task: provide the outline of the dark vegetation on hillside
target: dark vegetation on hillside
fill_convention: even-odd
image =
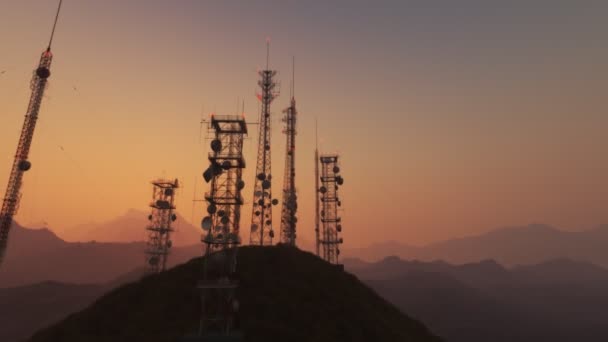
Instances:
[[[273,247],[243,247],[238,252],[238,276],[241,284],[237,294],[241,304],[240,322],[247,341],[319,341],[439,341],[420,323],[405,316],[350,274],[342,272],[311,254],[287,247],[277,246]],[[113,341],[175,341],[180,337],[196,331],[200,312],[199,295],[195,285],[200,273],[202,259],[198,258],[168,271],[116,289],[96,301],[93,305],[53,326],[37,333],[29,340],[33,342],[47,341],[78,342]]]

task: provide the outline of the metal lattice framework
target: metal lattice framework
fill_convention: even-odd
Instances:
[[[272,206],[278,204],[278,200],[272,198],[271,185],[272,176],[271,171],[271,117],[270,106],[272,101],[278,96],[278,92],[275,91],[276,83],[273,79],[277,72],[273,70],[269,70],[267,61],[267,68],[258,72],[261,78],[258,82],[262,92],[258,96],[261,102],[261,108],[259,124],[259,134],[254,192],[252,207],[252,215],[250,235],[250,244],[255,245],[271,245],[274,235],[274,231],[272,227]]]
[[[205,232],[202,241],[206,245],[204,263],[203,276],[197,285],[201,292],[201,305],[202,309],[199,334],[205,336],[212,334],[234,337],[235,319],[238,309],[238,302],[235,297],[235,293],[238,283],[234,278],[236,267],[236,257],[237,247],[241,244],[240,229],[241,206],[243,202],[241,192],[245,184],[242,178],[242,172],[245,167],[245,161],[242,154],[244,137],[247,133],[247,126],[243,117],[235,116],[217,116],[213,115],[208,126],[214,136],[211,145],[212,152],[208,156],[210,165],[203,175],[206,182],[210,183],[210,191],[205,194],[208,216],[203,218],[202,227]]]
[[[30,150],[41,104],[50,74],[50,68],[53,57],[51,50],[51,46],[62,2],[60,1],[57,11],[48,47],[42,54],[38,66],[34,72],[30,83],[31,95],[17,147],[2,206],[0,213],[0,265],[1,265],[7,248],[9,235],[13,220],[18,210],[21,196],[21,189],[24,172],[28,171],[31,167],[31,163],[28,159]]]
[[[320,180],[322,185],[318,190],[320,194],[320,202],[321,210],[319,214],[322,227],[319,241],[322,251],[322,258],[332,264],[339,264],[339,256],[340,252],[339,245],[343,243],[343,239],[339,236],[342,230],[341,219],[338,213],[338,207],[342,206],[338,194],[339,186],[343,185],[343,178],[339,175],[340,169],[338,162],[339,155],[321,155],[319,159],[321,170]]]
[[[287,138],[286,149],[284,179],[282,208],[281,217],[281,243],[289,245],[296,246],[296,229],[297,219],[296,215],[297,209],[297,196],[295,184],[295,155],[296,149],[295,144],[297,111],[295,97],[292,97],[290,106],[284,110],[284,114],[283,122],[285,122],[285,127],[284,132]]]
[[[176,191],[179,187],[179,183],[177,179],[173,181],[162,179],[152,181],[153,188],[152,201],[150,205],[151,209],[151,213],[148,217],[150,222],[146,229],[148,237],[145,253],[146,255],[145,274],[152,274],[161,272],[165,270],[169,253],[172,246],[171,234],[174,230],[170,225],[178,218],[174,212],[175,208],[175,199]]]

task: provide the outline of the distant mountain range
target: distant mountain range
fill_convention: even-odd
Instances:
[[[100,223],[89,223],[80,225],[66,229],[62,235],[63,240],[75,242],[87,242],[91,241],[102,242],[130,242],[145,241],[147,238],[147,232],[145,228],[149,223],[148,217],[150,213],[133,209],[129,209],[126,213],[112,220]],[[173,246],[189,246],[200,242],[201,230],[193,226],[177,212],[177,219],[172,226],[176,230],[172,235]]]
[[[608,270],[592,264],[564,259],[551,260],[537,265],[519,266],[508,269],[491,260],[461,265],[453,265],[440,261],[432,262],[406,261],[396,257],[389,257],[375,263],[367,263],[359,259],[344,259],[347,270],[355,274],[387,300],[398,306],[401,310],[420,320],[433,331],[449,341],[477,342],[492,341],[555,341],[608,341],[608,327],[605,323],[605,313],[608,306]]]
[[[410,246],[396,242],[388,242],[357,249],[345,249],[344,253],[345,257],[356,257],[369,261],[376,261],[390,255],[398,256],[404,259],[429,261],[438,260],[443,260],[457,264],[475,262],[485,259],[493,259],[504,265],[534,264],[557,258],[566,258],[593,263],[608,268],[608,226],[601,226],[591,230],[576,232],[562,231],[546,225],[535,224],[527,226],[503,228],[480,235],[448,240],[421,247]]]
[[[9,245],[6,256],[0,269],[0,288],[30,284],[47,281],[52,281],[70,283],[106,283],[118,276],[142,267],[144,263],[144,242],[120,243],[80,242],[66,242],[47,229],[27,229],[15,224],[11,232]],[[202,254],[202,247],[200,243],[189,246],[173,248],[169,258],[169,266],[182,263],[194,257]]]

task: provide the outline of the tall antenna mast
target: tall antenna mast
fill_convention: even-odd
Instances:
[[[320,201],[322,205],[319,215],[322,225],[321,238],[319,241],[322,248],[322,258],[332,264],[339,265],[339,258],[340,252],[339,245],[343,243],[343,239],[339,236],[342,231],[341,218],[337,212],[342,203],[339,197],[339,188],[343,183],[343,179],[340,174],[339,159],[339,155],[335,154],[325,154],[320,156],[319,160],[321,165],[321,174],[320,179],[322,184],[318,191],[321,195]]]
[[[272,176],[271,173],[271,132],[270,128],[271,120],[270,106],[272,101],[278,96],[278,91],[275,90],[276,84],[274,78],[276,74],[276,70],[270,70],[268,65],[269,61],[269,52],[270,42],[267,38],[267,68],[258,72],[261,79],[257,82],[261,89],[261,93],[257,95],[262,104],[260,114],[258,148],[256,167],[256,172],[252,208],[252,218],[250,234],[250,245],[271,245],[274,237],[274,231],[272,227],[272,206],[278,204],[278,200],[272,198],[271,185]]]
[[[296,122],[297,114],[295,96],[293,92],[294,88],[294,81],[292,78],[292,85],[291,89],[292,93],[291,101],[291,105],[283,111],[284,115],[283,120],[285,127],[283,131],[287,137],[286,142],[285,168],[284,173],[283,199],[281,217],[281,242],[286,245],[295,246],[296,242],[296,227],[297,219],[296,215],[297,209],[297,197],[295,183],[295,157],[296,147],[295,143],[296,129]],[[294,59],[294,66],[292,66],[292,74],[295,69],[295,57]]]
[[[145,251],[146,256],[145,275],[153,274],[165,271],[170,250],[172,246],[171,234],[174,230],[171,225],[178,218],[174,212],[175,208],[175,197],[176,191],[179,187],[178,179],[173,180],[164,179],[152,180],[153,190],[152,200],[150,204],[151,212],[147,219],[150,221],[146,228],[148,235],[147,245]]]
[[[50,75],[50,68],[53,56],[51,52],[51,46],[61,7],[62,0],[60,0],[58,6],[48,47],[42,54],[38,66],[34,72],[32,79],[30,83],[32,92],[17,147],[14,160],[0,213],[0,265],[1,265],[7,248],[9,235],[13,219],[16,214],[21,196],[21,190],[23,174],[31,168],[31,163],[28,159],[29,153],[40,108],[47,82]]]
[[[203,218],[201,225],[204,232],[202,242],[206,245],[202,277],[198,282],[201,298],[201,313],[199,329],[199,336],[203,336],[205,341],[240,341],[236,330],[238,323],[237,319],[239,303],[236,297],[238,281],[235,275],[237,264],[237,255],[238,247],[241,243],[240,228],[241,206],[243,202],[241,192],[245,185],[242,175],[245,164],[243,153],[244,137],[247,133],[247,125],[243,116],[219,116],[213,115],[208,126],[214,138],[211,142],[211,151],[208,156],[210,165],[203,175],[206,182],[210,184],[210,191],[205,194],[208,215]]]
[[[319,207],[319,188],[320,190],[319,183],[320,178],[319,171],[319,163],[318,138],[318,128],[317,121],[315,118],[315,180],[315,222],[316,252],[317,256],[320,256],[320,230]]]

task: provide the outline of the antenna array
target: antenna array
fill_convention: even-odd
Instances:
[[[180,187],[177,178],[173,181],[162,179],[152,181],[153,188],[152,201],[149,206],[152,208],[151,214],[147,217],[150,222],[146,229],[148,233],[148,238],[145,252],[146,256],[145,273],[147,275],[165,271],[169,252],[172,246],[172,242],[170,236],[174,230],[170,225],[178,218],[174,212],[175,208],[174,204],[176,189]]]
[[[247,133],[247,127],[244,118],[239,116],[217,116],[213,115],[209,123],[209,128],[215,136],[211,142],[211,151],[208,156],[211,165],[203,174],[205,181],[210,184],[210,191],[205,194],[208,216],[204,217],[201,224],[204,234],[202,241],[205,245],[205,254],[202,279],[197,283],[201,293],[201,303],[202,309],[200,322],[199,335],[206,336],[213,334],[219,334],[225,337],[232,336],[239,304],[235,296],[235,291],[239,283],[235,279],[237,247],[241,244],[240,229],[241,206],[243,202],[241,192],[245,185],[242,179],[242,171],[245,167],[245,161],[243,157],[243,145],[244,137]]]
[[[338,213],[338,209],[342,204],[338,194],[339,187],[343,184],[343,179],[340,174],[340,169],[338,161],[339,155],[321,155],[319,159],[321,170],[320,180],[322,184],[318,191],[320,194],[320,204],[321,208],[319,214],[322,227],[317,249],[321,249],[321,257],[330,263],[335,264],[339,264],[339,258],[340,252],[339,245],[343,243],[343,239],[339,236],[342,231],[341,218]]]

